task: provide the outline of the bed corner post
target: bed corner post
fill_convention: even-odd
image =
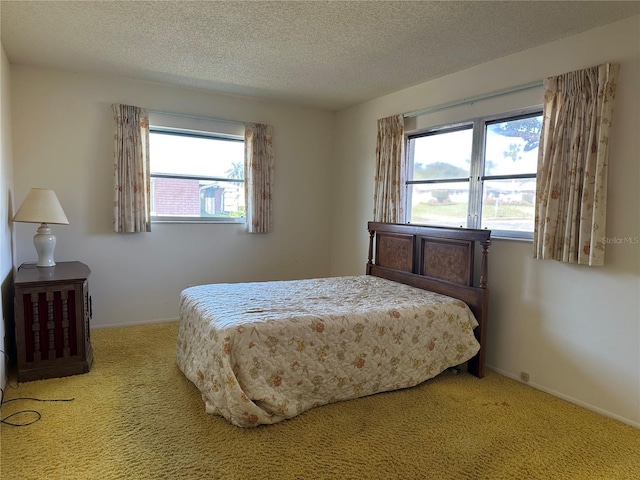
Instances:
[[[484,368],[486,356],[487,338],[488,308],[488,290],[487,286],[488,282],[488,250],[492,240],[488,238],[481,242],[482,248],[482,255],[480,281],[479,287],[485,290],[481,290],[480,299],[480,310],[476,312],[479,325],[475,330],[474,333],[480,345],[480,349],[477,354],[473,358],[469,360],[468,367],[468,371],[479,378],[484,378]]]
[[[369,274],[371,273],[371,268],[373,264],[373,247],[375,232],[375,230],[369,230],[370,237],[369,240],[369,245],[368,258],[366,270],[366,273]]]
[[[491,239],[486,239],[488,240],[482,242],[482,256],[481,265],[480,288],[487,288],[488,278],[488,249],[491,243]]]

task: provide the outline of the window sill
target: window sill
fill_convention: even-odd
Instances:
[[[238,219],[225,219],[217,218],[213,219],[207,218],[183,218],[169,217],[165,218],[159,217],[154,217],[150,220],[152,224],[229,224],[240,225],[244,226],[246,223],[244,218]]]
[[[500,240],[513,241],[527,243],[533,243],[533,238],[513,237],[497,234],[494,235],[492,232],[491,238],[492,242],[494,240]]]

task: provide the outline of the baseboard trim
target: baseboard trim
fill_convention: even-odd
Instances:
[[[168,318],[164,319],[160,319],[146,320],[134,322],[118,323],[101,324],[99,325],[95,324],[91,324],[91,328],[92,330],[96,329],[121,327],[134,326],[145,325],[150,324],[165,323],[170,322],[179,321],[179,318]]]
[[[485,364],[485,367],[499,374],[512,379],[536,389],[589,410],[607,417],[621,422],[635,428],[640,429],[640,423],[634,421],[593,405],[549,388],[534,382],[522,382],[518,376],[509,372],[503,370],[490,365]]]

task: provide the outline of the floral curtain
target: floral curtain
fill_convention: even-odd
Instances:
[[[403,191],[404,181],[404,160],[403,155],[404,133],[404,119],[402,115],[395,115],[390,117],[379,119],[377,123],[378,128],[377,135],[375,185],[374,183],[374,210],[373,215],[374,221],[396,223],[402,223],[404,219]]]
[[[113,108],[115,124],[114,188],[114,232],[151,232],[150,211],[149,143],[149,123],[147,110],[134,106],[114,104]]]
[[[604,64],[582,70],[548,78],[544,83],[545,91],[543,121],[539,152],[537,179],[537,209],[535,213],[534,246],[534,257],[540,259],[550,259],[593,266],[604,264],[604,244],[606,217],[608,154],[609,136],[618,70],[618,64]]]
[[[246,228],[249,233],[267,233],[271,231],[272,223],[271,213],[272,207],[272,180],[274,165],[272,137],[272,127],[260,124],[247,123],[245,127],[245,188],[246,210]]]

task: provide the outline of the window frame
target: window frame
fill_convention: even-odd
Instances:
[[[244,137],[232,134],[163,126],[159,125],[155,125],[150,122],[149,129],[150,134],[155,133],[185,137],[209,139],[244,143]],[[246,211],[242,217],[227,217],[181,216],[151,215],[151,223],[159,224],[164,223],[197,224],[234,224],[245,225],[246,221]],[[203,175],[158,174],[153,172],[150,164],[150,181],[154,178],[162,178],[216,181],[232,183],[242,183],[244,188],[246,179],[246,175],[241,179],[234,179],[215,177]],[[152,206],[155,199],[151,185],[150,186],[150,200]]]
[[[468,228],[481,229],[482,220],[483,194],[485,181],[492,180],[537,178],[537,172],[532,174],[498,175],[485,175],[486,145],[486,134],[488,125],[544,115],[542,104],[530,107],[514,110],[498,114],[485,115],[458,122],[447,123],[410,132],[405,133],[405,223],[410,223],[412,207],[412,185],[423,184],[451,183],[468,181],[469,189],[469,194],[466,226],[461,224],[461,228]],[[413,180],[413,148],[411,139],[457,131],[472,128],[472,148],[470,158],[470,175],[468,179],[454,178],[427,180]],[[512,230],[501,230],[491,229],[493,238],[533,241],[533,231],[527,232]]]

